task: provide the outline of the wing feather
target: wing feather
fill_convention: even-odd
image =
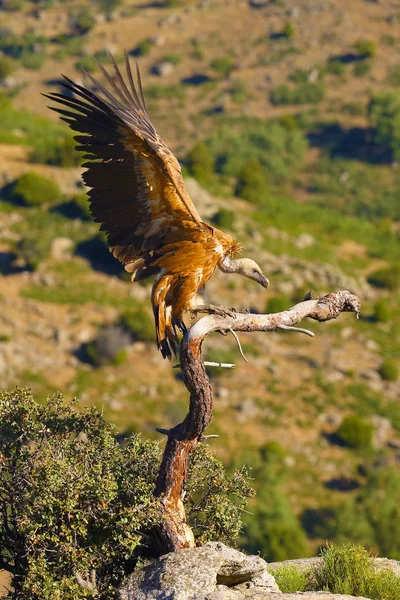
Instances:
[[[75,138],[86,160],[83,166],[87,169],[83,175],[86,185],[91,188],[89,195],[91,211],[96,222],[101,224],[101,230],[106,232],[109,244],[115,256],[125,264],[147,254],[152,256],[164,245],[179,241],[192,239],[194,233],[205,227],[185,188],[179,163],[158,135],[147,113],[139,71],[136,76],[137,81],[135,85],[127,54],[125,60],[127,84],[112,56],[113,77],[99,64],[107,86],[101,85],[91,74],[86,75],[98,91],[93,91],[77,84],[65,77],[64,87],[75,95],[52,93],[46,96],[59,105],[51,108],[78,134]]]

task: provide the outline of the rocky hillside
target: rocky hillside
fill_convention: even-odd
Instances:
[[[215,393],[214,419],[209,432],[221,436],[212,445],[229,468],[245,462],[254,468],[254,484],[258,491],[243,544],[270,559],[291,558],[314,550],[325,538],[356,539],[392,558],[400,557],[400,540],[390,533],[399,516],[400,404],[399,222],[400,76],[399,2],[355,1],[218,0],[147,2],[106,2],[1,0],[0,5],[0,272],[0,368],[2,387],[29,386],[42,398],[59,388],[85,405],[96,403],[121,432],[138,431],[154,439],[156,427],[170,427],[185,416],[188,398],[178,371],[161,358],[155,347],[149,300],[152,283],[132,286],[109,253],[87,211],[79,164],[69,132],[56,120],[40,93],[59,90],[60,72],[84,82],[83,69],[96,73],[93,54],[107,66],[109,49],[121,60],[125,47],[140,66],[151,118],[160,133],[182,162],[189,191],[202,217],[234,233],[272,281],[266,293],[251,282],[216,273],[208,286],[208,297],[217,304],[277,313],[300,301],[311,288],[317,294],[347,288],[362,298],[362,320],[343,314],[337,323],[306,324],[318,335],[313,339],[297,334],[251,334],[240,336],[249,363],[242,362],[234,340],[215,335],[206,342],[207,358],[237,364],[235,371],[211,370]],[[362,520],[357,531],[348,524]]]

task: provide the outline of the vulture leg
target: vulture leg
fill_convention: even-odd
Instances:
[[[230,308],[230,309],[211,304],[200,304],[194,306],[190,308],[190,311],[196,315],[198,313],[202,313],[213,314],[224,317],[228,316],[235,318],[237,312],[234,308]]]

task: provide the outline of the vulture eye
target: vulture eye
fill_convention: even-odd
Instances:
[[[255,274],[259,274],[257,270],[258,269],[253,269],[253,273]]]

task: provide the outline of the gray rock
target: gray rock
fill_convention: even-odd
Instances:
[[[238,551],[227,547],[223,544],[216,542],[210,542],[201,548],[185,549],[163,556],[150,564],[129,576],[119,591],[119,600],[229,600],[251,598],[250,593],[256,598],[258,593],[275,592],[280,594],[279,589],[272,575],[267,571],[267,563],[259,557],[255,556],[249,557]],[[229,584],[229,588],[224,584]]]

